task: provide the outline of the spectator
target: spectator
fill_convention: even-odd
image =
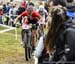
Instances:
[[[58,51],[57,49],[60,49],[59,52],[61,52],[61,49],[63,49],[63,45],[62,44],[63,42],[61,40],[59,40],[60,34],[62,33],[63,30],[64,30],[64,27],[62,23],[64,23],[66,21],[65,19],[66,19],[66,14],[65,14],[66,12],[64,12],[65,9],[62,10],[62,8],[60,8],[59,6],[55,7],[54,9],[53,8],[51,13],[52,13],[52,23],[51,23],[51,27],[48,32],[47,35],[46,34],[45,41],[43,37],[41,37],[38,45],[34,54],[37,57],[41,58],[39,59],[40,64],[45,64],[42,61],[48,62],[48,64],[50,64],[50,62],[48,62],[49,61],[49,58],[50,58],[50,61],[53,60],[53,61],[59,61],[60,58],[61,57],[61,55],[60,56],[58,56],[58,58],[55,59],[55,58],[53,59],[53,58],[50,58],[50,56],[48,54],[53,54],[56,49]],[[64,16],[63,16],[64,18],[61,17],[60,15],[59,16],[57,14],[59,14],[61,9],[62,10],[63,11],[63,13],[61,12],[62,14],[65,14]],[[55,49],[54,46],[56,46],[57,48]],[[59,46],[58,48],[57,46]],[[41,54],[42,56],[40,56]],[[56,43],[58,43],[56,44]],[[42,48],[40,49],[40,48]],[[48,58],[46,59],[46,58]],[[58,10],[59,10],[59,11]],[[58,12],[57,11],[58,11]],[[59,19],[60,18],[60,19]],[[43,52],[44,52],[44,53]],[[43,53],[43,54],[42,53]],[[45,58],[44,57],[45,57]],[[46,64],[46,63],[45,63]]]
[[[48,13],[48,4],[46,2],[44,7],[47,11]]]
[[[4,14],[3,13],[3,5],[0,5],[0,15]]]
[[[23,8],[24,7],[26,10],[27,6],[26,1],[23,0],[21,4]]]
[[[3,8],[3,12],[5,15],[6,11],[6,5],[4,3]]]
[[[13,7],[13,15],[16,15],[17,14],[17,10],[18,10],[17,6],[14,2]]]
[[[25,8],[21,6],[21,3],[18,8],[18,15],[19,15],[26,10]]]
[[[10,4],[11,3],[7,2],[6,9],[6,13],[9,13],[10,8]]]
[[[74,1],[72,0],[67,0],[67,6],[66,6],[68,10],[72,10],[70,11],[74,10],[75,12],[75,8]]]
[[[65,0],[51,0],[49,4],[50,6],[51,7],[59,5],[66,6]]]
[[[49,17],[51,17],[50,13],[53,7],[55,6],[60,5],[60,6],[64,6],[65,7],[66,6],[66,3],[65,0],[50,0],[50,3],[49,4],[50,7],[49,7]],[[48,22],[48,27],[50,27],[51,24],[50,23],[52,22],[49,20],[48,19],[45,19],[48,20],[49,22]],[[51,18],[50,19],[51,19]],[[48,28],[49,29],[49,28]]]
[[[54,11],[55,13],[54,14],[51,12],[52,14],[51,14],[52,20],[51,20],[52,22],[50,22],[51,23],[49,27],[50,27],[48,31],[48,33],[45,39],[45,41],[44,41],[44,38],[42,37],[40,39],[37,47],[36,47],[36,50],[35,50],[34,55],[36,57],[41,59],[39,59],[39,62],[42,62],[43,60],[47,62],[49,61],[49,55],[48,54],[54,54],[50,52],[53,52],[54,51],[54,48],[50,48],[50,47],[54,47],[55,44],[54,44],[54,42],[56,40],[57,37],[54,35],[54,32],[52,33],[51,31],[55,31],[57,27],[56,26],[58,26],[58,23],[59,25],[62,25],[61,23],[67,21],[65,20],[66,18],[65,19],[66,15],[62,17],[64,17],[64,19],[60,16],[58,18],[60,18],[61,17],[61,19],[57,19],[57,15],[55,16],[55,14],[57,14],[57,12],[56,11]],[[57,0],[52,0],[50,1],[50,5],[52,9],[51,11],[53,11],[54,6],[55,8],[59,8],[59,10],[62,10],[63,12],[62,14],[65,14],[66,13],[65,9],[63,8],[63,6],[66,6],[65,2],[64,1],[60,1],[59,2]],[[56,31],[60,33],[61,30],[63,30],[63,28],[60,28],[58,29],[59,31]],[[60,47],[60,49],[61,49],[61,43],[59,41],[60,44],[59,47]],[[52,29],[55,26],[54,30],[49,30]],[[53,18],[52,15],[54,15],[55,17]],[[51,40],[55,38],[55,40]],[[57,59],[54,60],[58,60],[59,57]],[[56,18],[57,20],[53,19]],[[49,43],[53,42],[52,44]],[[50,62],[48,63],[47,64],[50,64]],[[52,57],[50,57],[50,60]],[[57,33],[55,33],[57,35]],[[55,22],[55,25],[54,25]],[[42,63],[39,63],[42,64]],[[63,2],[61,3],[61,2]],[[56,6],[58,6],[56,7]],[[54,21],[56,21],[54,22]],[[56,24],[57,23],[57,25]],[[47,47],[45,48],[45,47]],[[42,54],[44,54],[42,55]],[[55,9],[56,10],[56,9]],[[58,12],[59,13],[59,12]],[[53,25],[53,26],[52,25]],[[53,34],[53,35],[52,34]],[[51,39],[50,39],[51,38]],[[58,44],[57,44],[58,45]],[[49,45],[50,45],[50,46]],[[49,47],[48,46],[49,46]],[[60,50],[61,51],[61,50]],[[45,64],[46,64],[46,63]]]
[[[3,7],[4,6],[0,5],[0,24],[4,24],[3,23],[2,17],[4,16],[2,16],[3,14]]]
[[[28,5],[31,3],[31,0],[28,0],[27,6]]]
[[[25,8],[20,5],[17,11],[18,16],[19,15],[26,10]],[[22,20],[21,22],[22,18],[23,17],[19,18],[20,23],[22,24]]]

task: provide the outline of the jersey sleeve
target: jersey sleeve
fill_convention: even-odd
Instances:
[[[35,17],[41,18],[40,17],[42,16],[37,12],[33,12],[32,16]]]
[[[28,12],[27,14],[27,11],[23,11],[25,12],[21,13],[21,16],[27,16]]]

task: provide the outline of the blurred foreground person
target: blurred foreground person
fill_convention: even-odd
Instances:
[[[40,38],[38,45],[36,48],[35,52],[34,53],[35,56],[33,57],[38,58],[37,64],[57,64],[55,63],[59,64],[63,63],[66,64],[64,63],[69,64],[74,64],[75,60],[75,51],[74,53],[75,45],[75,29],[74,25],[69,25],[71,26],[66,25],[67,20],[68,18],[66,14],[66,8],[58,5],[58,6],[53,7],[51,11],[51,16],[52,18],[51,25],[46,36],[44,38],[44,36]]]
[[[54,57],[53,58],[51,57],[53,53],[54,54],[54,51],[56,55],[58,52],[55,52],[55,50],[60,52],[62,49],[64,49],[63,45],[62,45],[62,41],[60,40],[60,35],[64,28],[63,24],[67,20],[65,19],[65,11],[64,11],[64,8],[62,9],[57,6],[57,7],[56,7],[52,10],[51,15],[52,15],[52,22],[51,22],[51,26],[48,32],[48,34],[45,37],[42,37],[40,38],[37,48],[36,48],[36,51],[34,52],[34,54],[37,58],[40,58],[38,59],[38,64],[50,64],[50,62],[59,61],[60,57],[58,55],[56,59]],[[63,16],[60,15],[63,14]],[[57,50],[60,49],[60,50]],[[57,46],[59,46],[57,47]],[[62,46],[62,47],[61,46]],[[56,48],[55,47],[56,47]],[[51,61],[52,60],[52,61]]]
[[[49,30],[51,23],[51,13],[50,13],[53,7],[57,6],[57,5],[61,6],[66,7],[66,5],[65,0],[50,0],[49,5],[49,14],[46,19],[46,25]]]

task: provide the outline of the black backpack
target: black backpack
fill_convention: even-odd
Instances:
[[[65,29],[60,35],[57,39],[55,46],[55,50],[56,49],[53,55],[51,56],[53,56],[51,61],[50,58],[49,54],[46,53],[47,51],[45,47],[44,49],[41,56],[40,56],[38,60],[39,60],[39,64],[51,64],[55,63],[53,64],[58,63],[65,63],[69,62],[67,63],[73,62],[75,61],[75,50],[74,52],[75,46],[75,28],[73,27],[69,27]],[[60,42],[61,42],[61,43],[60,44]],[[62,46],[63,46],[63,47],[62,48]],[[73,64],[74,64],[75,63],[73,63]]]
[[[68,52],[66,54],[65,52],[66,60],[69,61],[75,61],[75,49],[74,51],[75,47],[75,28],[73,27],[69,27],[71,28],[66,29],[64,33],[63,32],[64,38],[65,41],[64,41],[67,46],[65,47],[68,48]]]
[[[71,63],[71,64],[73,63],[74,64],[75,61],[75,50],[74,50],[75,49],[75,28],[74,27],[69,27],[65,29],[64,31],[60,34],[60,37],[59,37],[61,41],[61,44],[60,44],[60,41],[58,43],[56,43],[56,52],[54,53],[53,61],[55,61],[55,62],[60,62],[60,63],[63,63],[64,62],[64,63]],[[63,60],[61,60],[63,58]],[[58,46],[58,45],[60,45]],[[66,57],[64,58],[64,57]],[[64,61],[62,62],[62,61]],[[61,44],[62,44],[62,45]],[[60,47],[59,46],[60,46]],[[62,47],[63,46],[63,47]],[[72,62],[72,63],[71,62]]]

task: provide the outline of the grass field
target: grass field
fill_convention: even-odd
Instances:
[[[21,45],[20,43],[21,41],[21,35],[20,37],[21,28],[19,28],[17,29],[18,33],[18,38],[16,41],[15,36],[15,31],[14,30],[4,33],[0,34],[0,64],[31,64],[29,63],[34,64],[32,61],[32,58],[30,61],[26,62],[24,56],[25,58],[24,54],[24,50]],[[2,29],[1,27],[0,29]]]
[[[2,30],[7,29],[7,27],[0,26],[0,30]]]

